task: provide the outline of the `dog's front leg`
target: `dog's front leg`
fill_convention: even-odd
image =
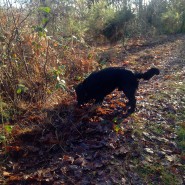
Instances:
[[[129,100],[128,105],[129,103],[130,107],[128,110],[128,113],[133,113],[135,111],[136,105],[136,100],[134,96],[133,98]]]
[[[104,99],[104,95],[99,95],[95,97],[95,104],[100,104],[101,105]]]

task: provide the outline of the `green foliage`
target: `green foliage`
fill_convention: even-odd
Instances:
[[[4,128],[6,133],[10,134],[12,132],[13,126],[11,125],[5,125]]]
[[[58,68],[54,68],[52,71],[54,80],[55,78],[56,80],[59,75],[64,75],[65,73],[66,68],[65,65],[60,65],[62,66],[58,66]]]
[[[57,1],[43,1],[38,9],[39,25],[44,28],[47,24],[47,29],[49,34],[58,35],[65,38],[72,38],[72,36],[76,36],[79,41],[83,40],[88,41],[104,41],[101,35],[103,30],[108,27],[114,24],[118,25],[118,29],[122,31],[122,35],[131,37],[132,36],[137,36],[149,34],[164,33],[174,33],[181,32],[185,31],[185,16],[184,10],[185,4],[183,0],[175,1],[176,0],[169,1],[151,0],[144,4],[140,3],[143,1],[135,1],[134,3],[131,1],[123,1],[121,4],[116,1],[109,1],[105,0],[97,1],[88,1],[84,0],[68,1],[64,0],[59,2]],[[44,36],[46,35],[46,32],[37,28],[39,31],[39,35]],[[136,9],[132,8],[136,6]],[[115,28],[113,27],[113,28],[115,32]],[[73,39],[70,40],[73,42]]]
[[[2,143],[6,142],[7,136],[9,134],[11,134],[13,127],[12,125],[5,125],[4,123],[10,119],[10,115],[9,111],[10,111],[7,104],[3,102],[3,101],[0,96],[0,124],[2,124],[2,130],[0,130],[0,143]]]
[[[114,125],[113,129],[115,132],[119,132],[123,130],[122,129],[120,125]]]
[[[3,98],[2,100],[0,96],[0,123],[2,123],[6,121],[10,118],[10,112],[9,114],[8,104],[3,101]]]
[[[129,21],[133,18],[134,18],[134,15],[130,9],[125,8],[121,10],[116,13],[114,20],[115,23],[123,24]]]
[[[109,20],[104,26],[103,32],[104,36],[105,36],[111,41],[115,41],[120,40],[125,37],[126,33],[126,27],[127,23],[133,19],[134,18],[134,14],[132,13],[130,9],[125,8],[121,10],[116,12],[113,18],[114,19]]]
[[[152,129],[150,130],[156,134],[161,135],[165,134],[164,133],[164,127],[163,129],[162,125],[158,124],[160,125],[155,124],[157,125],[150,125],[149,128]]]
[[[177,130],[177,142],[179,146],[179,148],[183,151],[181,152],[185,153],[185,123],[181,123],[183,124],[180,124],[179,128]]]
[[[176,33],[180,30],[181,26],[181,22],[180,17],[181,19],[179,12],[174,9],[169,9],[167,12],[163,13],[161,17],[162,23],[164,27],[165,28],[163,28],[166,33]]]
[[[53,73],[53,77],[56,81],[56,85],[55,88],[57,89],[62,88],[60,89],[66,90],[66,83],[64,79],[60,79],[62,78],[60,77],[64,78],[65,73],[66,69],[66,68],[63,64],[62,66],[58,66],[58,68],[54,68],[52,72]]]
[[[24,84],[18,84],[17,87],[16,93],[19,94],[25,93],[28,89]]]
[[[185,33],[185,10],[183,10],[182,14],[181,12],[181,17],[182,23],[180,32]]]
[[[45,13],[50,13],[51,12],[51,8],[49,7],[39,7],[38,10]]]
[[[39,37],[46,37],[47,30],[41,26],[33,26],[34,31],[37,32]]]
[[[59,77],[57,80],[56,89],[62,88],[60,89],[66,90],[66,84],[65,80],[61,80]]]
[[[146,9],[146,23],[147,21],[149,25],[153,26],[157,29],[159,33],[167,33],[167,34],[183,32],[183,31],[185,27],[185,21],[184,10],[185,4],[183,0],[174,1],[176,0],[168,1],[161,1],[151,0]]]
[[[179,184],[179,182],[176,176],[171,172],[163,166],[158,164],[149,165],[145,164],[147,165],[141,165],[138,167],[138,171],[139,173],[145,181],[146,182],[149,184],[154,184],[159,183],[171,185]],[[153,176],[153,180],[151,179]],[[154,180],[155,178],[155,182],[153,181]]]
[[[10,136],[12,132],[13,126],[11,125],[3,125],[3,128],[0,133],[0,143],[4,143],[8,141],[8,136]]]
[[[0,143],[2,143],[6,141],[6,136],[5,136],[1,134],[0,135]]]
[[[89,9],[87,16],[87,22],[86,26],[87,28],[87,32],[95,36],[99,35],[100,33],[103,29],[105,24],[111,20],[115,17],[115,13],[113,8],[109,7],[107,7],[107,5],[106,1],[103,0],[96,3]]]

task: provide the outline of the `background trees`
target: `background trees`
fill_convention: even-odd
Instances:
[[[93,37],[93,39],[105,34],[106,27],[112,27],[112,30],[115,30],[115,35],[119,30],[124,38],[127,35],[131,36],[140,35],[146,35],[146,33],[151,33],[151,30],[155,30],[155,33],[175,33],[184,32],[184,19],[185,15],[184,10],[185,4],[183,0],[162,0],[164,1],[156,0],[100,0],[58,0],[52,1],[46,0],[34,1],[36,0],[24,1],[19,1],[15,4],[11,4],[11,0],[7,0],[2,4],[1,8],[5,10],[6,8],[10,9],[11,8],[15,9],[19,13],[33,10],[31,17],[34,22],[30,22],[30,24],[34,24],[43,28],[47,28],[48,35],[58,35],[66,37],[74,35],[77,37],[87,40]]]
[[[42,13],[43,18],[48,19],[47,26],[49,32],[50,30],[53,34],[68,35],[74,35],[87,41],[93,38],[99,39],[102,35],[111,40],[118,40],[112,37],[124,38],[126,36],[146,35],[146,33],[152,34],[157,33],[175,33],[184,32],[184,7],[185,5],[183,0],[165,0],[161,1],[157,0],[104,0],[100,1],[96,0],[86,0],[54,1],[50,2],[45,0],[46,1],[41,1],[40,6],[50,7],[51,9],[50,15],[45,14],[47,13]],[[42,20],[41,16],[38,18]],[[108,29],[109,35],[107,32]]]

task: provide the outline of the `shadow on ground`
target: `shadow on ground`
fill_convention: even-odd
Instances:
[[[8,152],[11,163],[7,164],[7,169],[11,175],[7,179],[7,184],[96,184],[105,182],[111,184],[124,182],[123,174],[117,173],[118,168],[125,168],[124,163],[129,152],[129,145],[133,142],[131,129],[126,130],[122,134],[120,128],[114,130],[115,124],[113,120],[118,113],[114,109],[107,114],[103,110],[99,111],[91,107],[87,106],[82,109],[77,108],[74,104],[57,105],[53,110],[45,110],[47,113],[47,117],[45,123],[30,131],[23,133],[15,138],[15,142],[8,147],[14,147],[16,148]],[[125,118],[121,119],[120,115],[116,121],[124,121]],[[126,113],[122,115],[126,118]],[[101,108],[105,111],[107,108]]]

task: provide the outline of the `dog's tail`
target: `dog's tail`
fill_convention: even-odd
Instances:
[[[149,80],[151,78],[155,75],[159,75],[160,72],[158,68],[152,68],[150,69],[144,73],[136,73],[135,76],[137,79],[141,79],[141,78],[145,80]]]

